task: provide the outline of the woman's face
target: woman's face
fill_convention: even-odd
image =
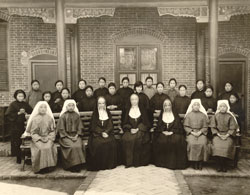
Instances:
[[[64,85],[60,82],[59,81],[56,85],[57,92],[58,90],[60,92],[62,90],[63,86]]]
[[[137,86],[136,88],[136,92],[139,93],[143,92],[142,91],[142,86]]]
[[[88,97],[92,97],[93,96],[93,92],[91,88],[87,88],[85,92],[86,96]]]
[[[125,87],[125,88],[129,86],[129,81],[125,79],[125,81],[124,79],[122,83],[123,87]]]
[[[171,80],[169,84],[170,88],[173,89],[176,87],[176,82],[173,80]]]
[[[179,90],[179,93],[181,97],[184,97],[186,94],[186,88],[185,87],[181,87]]]
[[[130,99],[132,107],[133,106],[138,106],[139,101],[139,97],[138,96],[133,94],[134,95],[131,95]]]
[[[225,103],[221,103],[219,107],[220,112],[222,113],[226,113],[228,109],[227,105]]]
[[[40,86],[38,82],[34,82],[32,85],[32,89],[36,91],[37,90],[41,87]]]
[[[198,91],[199,90],[202,90],[204,87],[204,83],[202,81],[198,81],[196,86],[197,86]]]
[[[51,99],[51,94],[47,93],[43,95],[45,96],[43,97],[45,101],[49,102]]]
[[[162,95],[164,88],[162,84],[158,84],[157,87],[157,91],[160,95],[161,93]]]
[[[230,95],[230,96],[229,100],[231,104],[232,104],[236,103],[237,99],[235,96],[236,95]]]
[[[232,91],[232,87],[233,88],[231,84],[230,83],[226,83],[225,86],[225,91],[228,92]]]
[[[193,104],[192,110],[193,108],[193,111],[197,111],[195,112],[199,111],[200,107],[200,103],[196,102]]]
[[[153,84],[153,80],[151,79],[147,79],[146,83],[147,87],[149,87],[150,88]]]
[[[100,88],[104,88],[106,84],[106,83],[102,78],[99,82],[99,84]]]
[[[79,83],[79,87],[80,89],[84,89],[86,85],[84,81],[80,81]]]
[[[22,93],[18,93],[16,97],[17,101],[21,102],[24,101],[24,94]]]
[[[117,89],[113,86],[110,86],[108,89],[110,94],[113,95],[115,94],[116,90]]]
[[[104,98],[99,98],[98,101],[98,109],[105,109],[106,107],[106,102]]]
[[[64,89],[61,94],[61,95],[64,100],[68,98],[69,98],[69,92],[65,89]]]
[[[169,101],[168,99],[164,101],[163,106],[163,110],[166,112],[170,112],[172,109],[172,105],[170,101],[170,99]]]
[[[46,114],[47,110],[47,105],[45,104],[41,104],[39,107],[39,111],[38,109],[39,114],[43,115]]]
[[[206,97],[211,97],[213,94],[213,92],[211,88],[207,88],[205,92]]]
[[[66,106],[67,110],[67,111],[72,112],[73,112],[75,108],[75,104],[74,103],[70,103]]]

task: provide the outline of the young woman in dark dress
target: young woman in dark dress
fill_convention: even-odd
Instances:
[[[100,170],[109,169],[115,168],[117,164],[117,153],[118,155],[116,141],[114,137],[112,118],[112,117],[106,106],[106,101],[104,97],[99,97],[97,101],[97,104],[94,112],[92,116],[91,123],[90,131],[91,135],[90,135],[88,143],[89,151],[89,156],[88,169],[92,171],[96,171]]]
[[[129,104],[126,110],[125,118],[123,128],[124,133],[121,139],[122,147],[122,154],[125,166],[128,167],[134,166],[135,167],[148,165],[150,161],[150,155],[151,151],[150,144],[150,137],[149,133],[150,127],[150,121],[148,120],[148,116],[144,106],[140,104],[140,100],[138,94],[132,94],[130,98]]]
[[[202,104],[207,112],[208,114],[213,113],[216,111],[217,105],[217,101],[213,96],[213,87],[211,85],[207,85],[209,86],[206,86],[205,93],[204,91],[205,95],[201,100]]]
[[[61,99],[61,92],[64,86],[64,84],[62,80],[57,80],[55,83],[56,91],[52,93],[52,100],[53,100],[55,104],[59,102]]]
[[[65,101],[68,99],[70,99],[70,90],[67,88],[63,88],[61,92],[61,97],[60,101],[55,104],[54,109],[55,112],[61,112]]]
[[[218,97],[218,100],[229,100],[230,95],[233,93],[234,93],[233,84],[230,82],[226,82],[225,85],[224,92],[220,93]]]
[[[200,80],[202,79],[198,80],[197,79],[196,86],[196,91],[192,93],[191,98],[192,99],[203,99],[201,98],[205,97],[204,90],[205,92],[205,84],[204,80]]]
[[[46,91],[42,94],[42,98],[44,102],[45,100],[49,105],[52,112],[54,112],[55,103],[54,102],[52,99],[52,93],[50,91]]]
[[[94,109],[96,106],[96,100],[93,96],[93,87],[89,85],[87,87],[86,85],[85,91],[86,97],[85,97],[79,102],[78,107],[79,111],[83,112],[84,111],[94,111]]]
[[[178,115],[174,110],[170,99],[166,99],[163,104],[163,107],[159,117],[158,125],[154,132],[153,145],[153,161],[156,166],[169,168],[172,169],[185,169],[187,166],[187,146],[184,128]]]
[[[105,87],[106,83],[106,79],[104,77],[100,77],[98,80],[99,88],[94,91],[94,96],[97,100],[99,96],[101,96],[105,97],[108,93],[108,89]]]
[[[173,107],[174,107],[177,114],[185,114],[191,101],[191,99],[186,95],[187,87],[184,85],[180,85],[179,88],[179,95],[176,96],[174,101],[173,103]]]
[[[122,87],[117,90],[117,94],[120,95],[121,99],[122,97],[122,103],[123,101],[126,106],[127,102],[129,102],[129,99],[131,95],[132,94],[134,93],[133,89],[129,87],[129,82],[130,82],[128,77],[123,77],[122,80]]]
[[[26,120],[25,117],[26,114],[30,114],[32,112],[32,108],[29,104],[25,102],[26,95],[24,91],[22,90],[16,90],[14,94],[15,101],[10,104],[5,114],[8,121],[10,125],[11,139],[11,155],[17,157],[16,161],[19,165],[21,162],[21,152],[20,148],[21,142],[21,136],[24,132],[24,124]]]
[[[77,105],[78,105],[81,100],[86,96],[85,92],[85,88],[87,84],[86,80],[82,79],[80,81],[79,79],[78,86],[78,90],[73,93],[72,98],[73,99],[76,101]]]
[[[156,112],[160,112],[162,109],[162,105],[165,100],[165,99],[169,99],[170,98],[167,94],[163,93],[164,91],[164,84],[162,82],[158,82],[156,85],[156,89],[157,91],[155,95],[150,99],[150,108],[152,113]]]
[[[107,108],[110,110],[122,110],[123,106],[122,98],[116,93],[116,87],[115,83],[111,82],[108,86],[109,94],[106,95],[105,98],[107,102]]]

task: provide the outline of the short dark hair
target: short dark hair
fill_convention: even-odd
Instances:
[[[232,82],[228,81],[224,83],[226,84],[224,85],[229,84],[233,87],[234,86]]]
[[[52,98],[52,93],[49,91],[45,91],[44,93],[43,91],[42,98],[44,101],[44,97],[46,94],[50,94]]]
[[[85,92],[89,87],[93,92],[93,87],[91,85],[87,85],[85,88]]]
[[[156,89],[158,86],[159,85],[161,84],[164,88],[164,83],[162,82],[158,82],[156,85]]]
[[[124,80],[127,80],[129,83],[130,81],[128,77],[123,77],[122,79],[122,83]]]
[[[150,76],[147,76],[145,80],[145,81],[150,80],[154,81],[152,80],[154,79]]]
[[[31,81],[31,85],[33,85],[34,82],[35,84],[35,82],[39,84],[40,86],[40,82],[37,80],[35,79]]]
[[[63,86],[64,84],[65,83],[61,80],[58,80],[55,82],[55,86],[58,84],[56,83],[60,83],[58,82],[62,83]]]
[[[81,79],[78,81],[78,85],[82,80],[85,84],[86,85],[87,85],[87,81],[83,79]]]
[[[67,90],[70,95],[70,90],[66,87],[61,90],[61,95],[63,91],[66,90]]]
[[[17,89],[19,90],[16,90],[14,94],[14,98],[17,99],[17,95],[21,93],[25,96],[23,97],[26,98],[26,94],[25,93],[22,89]]]
[[[174,78],[170,78],[169,83],[168,83],[169,85],[171,81],[175,81],[176,86],[177,84],[177,80]]]
[[[114,86],[112,87],[116,88],[116,84],[114,82],[110,82],[108,85],[108,88]]]
[[[183,86],[187,91],[187,86],[185,85],[181,85],[177,88],[180,90]]]
[[[205,81],[202,79],[198,79],[196,82],[196,86],[197,84],[197,83],[201,81],[201,83],[202,81],[205,86]]]
[[[214,89],[212,85],[207,85],[205,89],[205,91],[208,89],[212,89],[210,90],[214,91]]]
[[[101,79],[102,80],[105,81],[106,84],[106,78],[102,77],[101,76],[98,80],[99,83]]]
[[[141,81],[137,81],[134,85],[134,90],[136,90],[136,86],[137,87],[141,86],[143,91],[143,83]]]

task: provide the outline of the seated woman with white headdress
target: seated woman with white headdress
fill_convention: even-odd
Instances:
[[[128,167],[134,166],[135,167],[148,165],[150,161],[150,156],[151,150],[149,130],[151,126],[148,118],[148,114],[145,107],[141,105],[138,94],[133,94],[130,96],[130,100],[126,110],[123,128],[124,133],[121,140],[122,146],[122,154],[125,166]]]
[[[186,132],[186,139],[188,144],[187,146],[188,160],[192,162],[194,170],[195,169],[202,169],[202,165],[203,161],[207,161],[209,157],[209,151],[207,135],[208,131],[208,118],[207,113],[205,109],[202,105],[200,99],[192,99],[192,100],[185,115],[184,122],[184,128]]]
[[[217,170],[219,172],[221,171],[226,172],[227,170],[227,160],[230,159],[234,159],[235,153],[235,147],[234,138],[238,129],[238,126],[237,121],[234,115],[230,112],[230,108],[228,100],[219,100],[218,103],[217,110],[215,114],[212,118],[210,124],[211,130],[213,135],[212,146],[212,155],[216,157],[217,157],[217,161],[218,165]]]
[[[116,141],[114,137],[113,125],[111,113],[107,109],[106,101],[104,97],[100,96],[97,101],[97,103],[96,107],[92,116],[91,123],[90,131],[91,135],[90,135],[88,143],[89,149],[88,169],[92,171],[96,171],[100,170],[109,169],[115,168],[117,164],[117,145]]]
[[[29,119],[27,124],[27,128],[23,136],[30,134],[32,138],[31,147],[31,152],[32,168],[35,173],[44,173],[52,170],[56,166],[57,162],[57,149],[54,144],[55,136],[56,136],[55,129],[55,121],[50,107],[46,101],[39,101],[36,105]]]
[[[65,170],[69,170],[73,172],[78,172],[82,169],[82,164],[85,163],[85,149],[81,138],[83,127],[78,109],[77,109],[75,100],[70,99],[65,101],[63,107],[57,126],[57,130],[59,133],[60,137],[59,142],[61,146],[62,158],[62,165]]]
[[[158,124],[154,132],[153,143],[153,160],[155,165],[160,167],[164,167],[172,169],[182,169],[186,168],[187,162],[187,144],[185,138],[185,132],[182,124],[180,119],[178,115],[173,108],[171,100],[168,97],[163,103],[163,108],[161,112],[159,117]]]

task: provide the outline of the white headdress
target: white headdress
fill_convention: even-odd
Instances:
[[[98,101],[103,98],[105,101],[105,105],[106,103],[106,99],[105,98],[101,96],[102,97],[99,97],[97,101],[97,105],[99,116],[99,120],[103,120],[102,121],[109,119],[108,114],[106,109],[106,105],[104,108],[105,109],[99,109],[98,105]]]
[[[192,112],[194,103],[199,103],[200,105],[199,111],[203,113],[207,116],[207,113],[205,109],[202,104],[200,99],[192,99],[190,104],[185,115],[186,118],[187,114],[190,114],[188,113]]]
[[[80,114],[76,104],[75,100],[71,99],[69,99],[65,101],[61,112],[59,116],[61,117],[66,111],[67,113],[67,108],[68,104],[74,104],[74,112],[76,112],[79,116]]]
[[[54,117],[49,105],[46,101],[39,101],[35,106],[28,120],[26,127],[26,129],[23,135],[26,136],[30,135],[30,129],[31,123],[34,117],[38,115],[39,113],[39,109],[41,105],[46,105],[47,107],[47,109],[46,114],[50,116],[52,118],[54,127],[55,127],[55,122]]]
[[[164,99],[163,105],[163,109],[162,120],[166,123],[172,123],[173,122],[175,118],[173,112],[171,107],[171,111],[169,112],[165,112],[164,109],[164,105],[166,101],[170,101],[170,102],[172,105],[171,100],[167,99],[165,101]]]

